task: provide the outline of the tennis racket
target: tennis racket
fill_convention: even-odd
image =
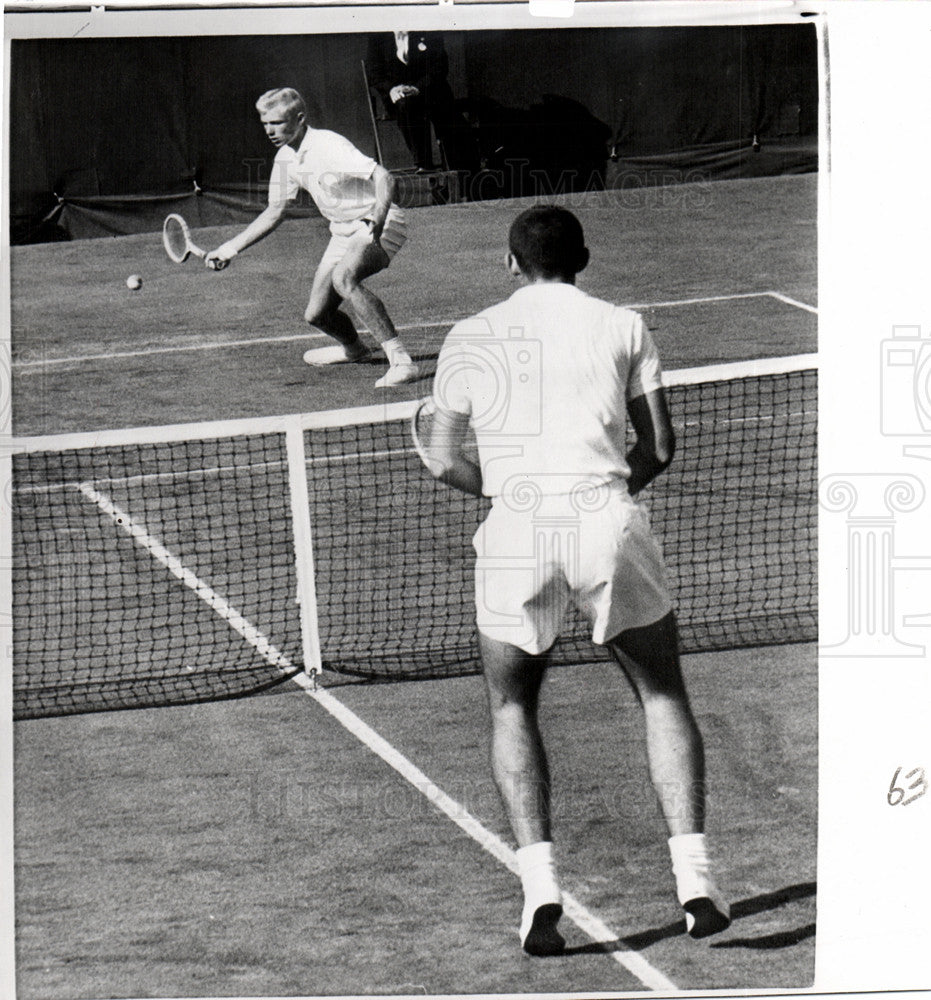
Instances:
[[[411,433],[414,446],[419,458],[426,468],[430,469],[430,462],[427,449],[430,440],[435,412],[435,407],[431,396],[419,402],[412,416],[411,423]]]
[[[411,418],[411,432],[413,443],[419,457],[426,468],[430,471],[431,463],[429,450],[432,443],[437,444],[433,439],[435,412],[435,405],[432,397],[428,397],[420,401]],[[478,449],[471,426],[461,444],[461,449],[464,455],[472,461],[478,463]]]
[[[206,258],[206,251],[199,247],[191,240],[190,229],[186,222],[179,214],[169,214],[164,221],[163,230],[163,242],[166,252],[170,259],[176,263],[184,263],[192,254],[201,259]],[[218,261],[216,269],[222,269],[227,263]]]

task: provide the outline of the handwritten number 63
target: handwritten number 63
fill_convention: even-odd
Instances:
[[[887,794],[887,801],[890,806],[907,805],[913,802],[925,794],[928,789],[928,782],[923,768],[918,767],[907,773],[904,777],[904,781],[915,779],[912,783],[904,788],[897,784],[902,767],[897,767]],[[912,796],[906,797],[907,792],[916,792]]]

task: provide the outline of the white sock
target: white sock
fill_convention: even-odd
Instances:
[[[381,346],[391,366],[411,363],[411,358],[398,336],[382,342]]]
[[[689,900],[705,896],[713,897],[719,894],[713,876],[704,833],[691,833],[670,837],[668,841],[674,875],[676,880],[678,900],[683,904]]]
[[[545,841],[533,844],[517,850],[516,855],[524,896],[524,904],[520,931],[522,942],[526,937],[536,911],[540,906],[555,903],[561,903],[561,895],[556,877],[552,842]]]

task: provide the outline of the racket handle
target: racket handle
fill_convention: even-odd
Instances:
[[[213,251],[214,256],[206,260],[207,266],[212,269],[217,271],[225,269],[233,258],[238,255],[238,251],[231,245],[232,241],[228,241]],[[198,251],[201,257],[205,257],[204,251]]]

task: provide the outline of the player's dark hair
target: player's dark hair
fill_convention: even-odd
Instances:
[[[562,207],[551,205],[537,205],[523,212],[512,223],[509,234],[509,248],[524,275],[552,278],[571,278],[584,268],[587,260],[582,226],[574,214]]]

